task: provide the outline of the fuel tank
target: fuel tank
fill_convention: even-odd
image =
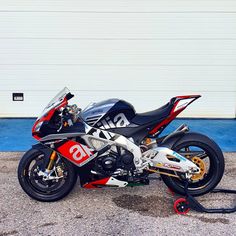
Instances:
[[[125,127],[129,126],[131,122],[135,115],[135,110],[133,106],[129,103],[125,101],[117,99],[109,99],[98,103],[94,103],[85,108],[80,114],[80,116],[87,124],[96,128],[107,130],[110,129]]]

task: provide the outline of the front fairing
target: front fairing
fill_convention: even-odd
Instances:
[[[59,92],[48,104],[44,109],[40,116],[37,119],[32,129],[32,131],[33,137],[39,140],[44,136],[52,133],[56,133],[58,128],[55,124],[56,123],[60,121],[55,119],[59,119],[58,113],[59,115],[61,107],[62,109],[68,104],[68,100],[72,97],[68,88],[65,88]],[[53,121],[52,123],[52,119],[54,119]]]

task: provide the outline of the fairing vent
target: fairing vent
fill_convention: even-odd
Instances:
[[[90,138],[88,139],[89,141],[89,146],[92,146],[94,150],[98,150],[101,149],[106,146],[106,142],[104,142],[98,139],[94,138]]]
[[[92,126],[100,119],[101,115],[97,116],[94,116],[86,118],[86,123],[91,126]]]

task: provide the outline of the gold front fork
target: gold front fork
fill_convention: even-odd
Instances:
[[[49,163],[47,167],[46,171],[49,172],[51,171],[54,165],[54,163],[57,157],[57,155],[56,151],[53,151],[50,157]]]

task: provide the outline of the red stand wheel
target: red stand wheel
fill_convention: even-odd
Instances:
[[[177,214],[179,214],[183,215],[187,214],[190,210],[189,204],[185,198],[181,198],[177,199],[174,203],[174,209]]]

